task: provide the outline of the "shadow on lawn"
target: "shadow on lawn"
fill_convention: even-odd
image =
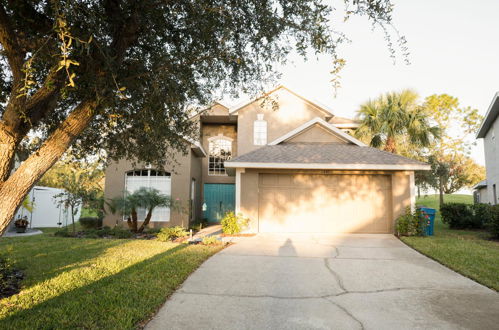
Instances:
[[[183,244],[128,267],[113,275],[102,278],[85,286],[71,290],[42,302],[28,309],[18,311],[0,320],[0,328],[90,328],[131,328],[139,322],[149,317],[198,265],[200,260],[192,257],[197,252],[193,250],[183,250],[188,246]]]
[[[50,237],[48,240],[44,234],[37,237],[13,238],[0,240],[0,247],[1,255],[11,259],[15,262],[15,267],[20,269],[25,273],[26,277],[22,284],[24,289],[28,288],[58,275],[64,272],[84,266],[83,262],[87,260],[89,261],[104,253],[107,249],[127,243],[127,240],[87,239]]]

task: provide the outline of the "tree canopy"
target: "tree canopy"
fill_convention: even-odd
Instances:
[[[431,95],[420,101],[418,94],[410,90],[386,93],[373,100],[368,101],[361,105],[357,115],[361,123],[355,135],[372,146],[379,148],[411,158],[427,162],[431,165],[431,171],[421,171],[416,173],[416,184],[425,191],[431,188],[440,191],[440,202],[443,203],[443,193],[453,193],[465,187],[470,187],[485,178],[485,169],[474,161],[469,155],[471,146],[475,144],[474,137],[482,119],[477,110],[470,107],[461,107],[457,98],[447,94]]]
[[[355,133],[357,137],[364,140],[373,147],[382,148],[387,152],[397,153],[398,145],[397,141],[402,141],[414,148],[426,147],[439,137],[439,127],[432,125],[428,119],[424,108],[418,104],[418,94],[411,90],[404,90],[400,92],[391,92],[384,94],[373,100],[370,100],[361,105],[356,115],[360,121],[360,125]]]
[[[479,114],[477,109],[460,105],[458,98],[445,94],[435,94],[426,97],[423,105],[431,121],[440,127],[441,137],[424,150],[417,150],[412,152],[426,158],[432,166],[432,172],[416,176],[416,184],[424,189],[433,188],[439,191],[441,205],[444,201],[444,193],[449,194],[457,191],[465,187],[471,187],[485,178],[485,168],[479,165],[469,156],[472,146],[476,144],[475,135],[483,119]]]
[[[4,230],[22,199],[32,186],[58,159],[71,145],[75,152],[84,155],[105,148],[111,159],[123,158],[136,159],[160,165],[171,160],[171,149],[185,150],[184,136],[193,136],[197,129],[190,119],[192,106],[208,104],[217,94],[237,91],[257,91],[275,77],[274,64],[285,62],[288,54],[294,50],[303,56],[325,53],[337,60],[336,48],[346,37],[334,29],[331,13],[334,8],[321,0],[225,1],[190,0],[180,1],[150,0],[146,1],[124,0],[55,1],[24,0],[20,1],[1,1],[0,6],[0,62],[2,66],[0,81],[0,231]],[[393,7],[390,0],[346,0],[345,16],[356,15],[365,16],[376,25],[389,26]],[[26,160],[13,172],[14,155],[22,150],[34,132],[39,138],[40,144],[31,149]]]

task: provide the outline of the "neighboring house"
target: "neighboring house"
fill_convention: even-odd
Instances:
[[[485,189],[486,193],[479,201],[483,203],[498,204],[499,200],[498,189],[499,191],[499,119],[499,93],[496,93],[488,109],[484,119],[477,134],[477,138],[483,138],[485,156],[486,174],[486,178],[485,187],[481,186],[477,187],[479,189]]]
[[[474,186],[472,187],[473,191],[474,202],[477,203],[488,203],[487,192],[487,180],[482,180]]]
[[[175,198],[190,202],[190,212],[183,214],[161,210],[154,215],[152,225],[156,227],[179,225],[187,226],[190,222],[205,218],[210,222],[218,222],[227,211],[235,211],[250,219],[249,232],[314,232],[393,233],[394,219],[415,203],[414,170],[429,170],[427,164],[368,147],[347,133],[358,128],[358,122],[336,116],[328,109],[297,94],[285,87],[281,86],[267,94],[279,104],[278,109],[262,109],[262,99],[256,99],[231,109],[218,103],[196,119],[200,124],[200,144],[191,143],[190,152],[185,156],[177,155],[180,165],[175,168],[151,169],[143,167],[133,167],[131,162],[123,160],[109,165],[106,171],[106,198],[115,197],[141,186],[155,187]],[[123,223],[123,218],[108,214],[104,224],[111,225]]]

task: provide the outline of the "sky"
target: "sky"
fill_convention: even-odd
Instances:
[[[366,18],[353,17],[344,24],[335,25],[351,39],[351,43],[342,45],[339,50],[339,56],[345,59],[347,63],[341,74],[341,87],[334,98],[330,72],[332,68],[331,59],[326,57],[312,58],[305,62],[297,56],[291,57],[292,62],[278,69],[282,74],[281,82],[297,92],[327,105],[339,116],[353,117],[360,104],[385,92],[410,88],[416,90],[423,98],[432,94],[446,93],[459,98],[461,106],[470,106],[477,109],[484,115],[494,95],[499,89],[499,20],[496,15],[499,11],[499,0],[394,0],[393,25],[406,37],[411,65],[405,65],[402,54],[397,54],[395,64],[390,56],[387,45],[380,30],[372,31],[371,25]],[[471,155],[479,164],[484,164],[482,141],[479,140]]]

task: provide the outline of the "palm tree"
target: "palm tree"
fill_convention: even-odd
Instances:
[[[411,90],[406,89],[400,92],[392,92],[384,94],[374,100],[370,100],[362,104],[356,116],[360,119],[361,123],[355,134],[359,138],[368,142],[373,147],[379,148],[383,147],[384,150],[393,153],[397,153],[397,140],[403,138],[415,147],[424,147],[429,146],[433,139],[439,137],[439,128],[436,126],[432,126],[428,119],[425,109],[417,104],[418,94]]]
[[[127,217],[127,223],[131,231],[141,233],[149,223],[151,219],[153,210],[157,207],[172,207],[174,206],[170,197],[161,193],[156,189],[151,189],[143,187],[132,193],[126,193],[124,197],[115,198],[112,203],[112,209],[120,212]],[[138,221],[137,210],[140,208],[145,208],[147,213],[139,229],[138,227]]]

